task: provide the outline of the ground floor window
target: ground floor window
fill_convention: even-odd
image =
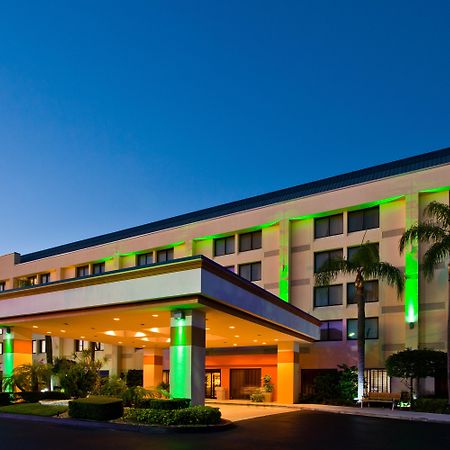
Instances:
[[[254,369],[230,369],[230,399],[249,399],[250,395],[261,386],[261,368],[256,368]]]
[[[366,392],[391,392],[391,380],[387,373],[386,369],[380,368],[382,369],[366,369],[364,373],[365,379],[365,388]]]
[[[221,386],[221,369],[205,369],[205,398],[216,398],[216,391],[215,393],[216,388]]]

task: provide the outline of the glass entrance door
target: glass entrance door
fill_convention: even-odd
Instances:
[[[215,388],[221,386],[221,369],[205,369],[205,398],[216,398]]]

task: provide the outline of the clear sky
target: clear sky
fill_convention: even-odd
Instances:
[[[306,0],[148,1],[33,1],[3,1],[0,6],[0,199],[0,255],[14,251],[25,253],[373,165],[450,146],[450,4],[449,0],[417,1]]]

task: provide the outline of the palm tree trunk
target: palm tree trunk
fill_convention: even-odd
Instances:
[[[357,345],[358,359],[357,363],[358,373],[358,401],[361,402],[364,394],[364,382],[365,360],[365,306],[364,291],[363,280],[359,271],[355,283],[358,314],[357,321]]]

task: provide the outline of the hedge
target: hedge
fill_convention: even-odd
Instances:
[[[6,406],[10,404],[11,402],[11,394],[7,392],[0,392],[0,406]]]
[[[121,399],[103,396],[91,396],[91,397],[69,401],[69,416],[73,418],[97,420],[110,420],[122,417],[123,413],[123,403]]]
[[[47,391],[43,392],[37,391],[20,391],[15,393],[15,396],[23,400],[28,403],[36,403],[42,400],[64,400],[69,398],[64,392],[58,391]]]
[[[205,406],[195,406],[186,408],[174,410],[131,408],[126,411],[124,418],[129,421],[133,422],[156,425],[208,425],[220,423],[221,413],[219,409]]]
[[[137,403],[136,407],[141,408],[147,409],[162,410],[177,410],[187,408],[190,406],[190,399],[181,398],[167,399],[147,398],[143,398]]]
[[[426,412],[439,413],[443,414],[449,412],[448,405],[448,399],[428,398],[419,398],[414,401],[414,411]]]

